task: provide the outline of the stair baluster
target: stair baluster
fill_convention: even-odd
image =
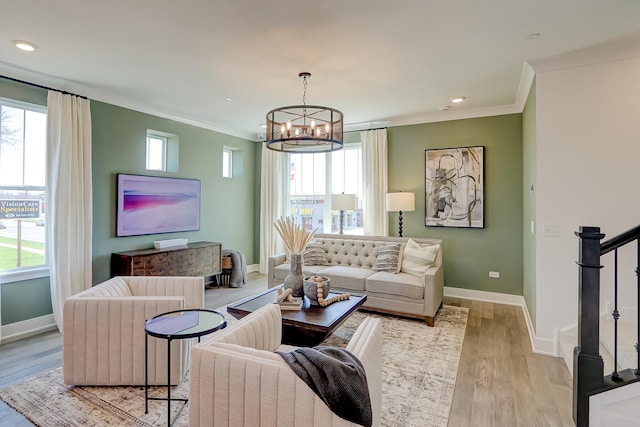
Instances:
[[[614,311],[612,312],[612,316],[614,320],[614,351],[613,358],[614,356],[613,371],[611,375],[612,380],[616,381],[620,379],[618,372],[618,322],[620,315],[618,309],[618,249],[615,249],[614,254]]]

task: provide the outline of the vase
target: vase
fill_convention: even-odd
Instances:
[[[327,299],[330,289],[330,279],[326,277],[316,276],[312,276],[304,279],[303,283],[304,291],[305,296],[309,299],[312,306],[320,306],[318,299],[318,282],[322,283],[322,298]]]
[[[303,286],[302,261],[302,255],[291,255],[290,273],[285,277],[284,282],[284,288],[287,289],[288,288],[292,290],[292,296],[297,297],[301,297],[304,295]]]

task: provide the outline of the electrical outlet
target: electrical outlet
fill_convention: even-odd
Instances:
[[[500,273],[499,272],[491,271],[489,273],[489,277],[494,278],[498,278],[500,277]]]

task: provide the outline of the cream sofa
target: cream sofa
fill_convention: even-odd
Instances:
[[[390,243],[406,244],[409,238],[374,236],[365,236],[322,234],[316,234],[313,240],[322,245],[329,265],[303,265],[303,275],[317,274],[331,278],[331,292],[345,292],[367,295],[367,300],[362,308],[379,312],[424,319],[429,326],[433,326],[435,316],[443,301],[444,273],[442,265],[443,253],[443,241],[438,239],[411,238],[420,245],[440,245],[433,265],[426,272],[423,278],[402,272],[396,273],[375,270],[379,248]],[[268,286],[272,287],[282,283],[291,267],[284,254],[270,256],[268,266]]]
[[[145,361],[145,320],[164,312],[186,308],[202,308],[204,304],[204,281],[202,277],[159,277],[136,276],[132,277],[114,277],[66,299],[63,310],[63,379],[65,384],[80,385],[144,385]],[[149,337],[149,385],[167,384],[167,341]],[[173,340],[171,350],[171,384],[178,384],[188,368],[189,352],[193,340]]]
[[[189,426],[246,426],[276,426],[280,427],[299,426],[339,427],[355,425],[335,415],[304,381],[298,377],[280,355],[273,351],[290,351],[291,347],[281,345],[282,325],[280,307],[275,304],[270,304],[245,317],[192,348],[189,391]],[[358,328],[346,348],[361,361],[365,369],[372,408],[373,426],[380,425],[382,368],[382,327],[379,319],[366,318]]]

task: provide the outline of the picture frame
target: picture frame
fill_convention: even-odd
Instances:
[[[201,182],[196,179],[191,179],[127,174],[119,173],[117,177],[116,228],[116,237],[169,233],[175,232],[198,231],[200,226]]]
[[[484,228],[484,146],[462,147],[425,150],[425,227],[435,227]]]

